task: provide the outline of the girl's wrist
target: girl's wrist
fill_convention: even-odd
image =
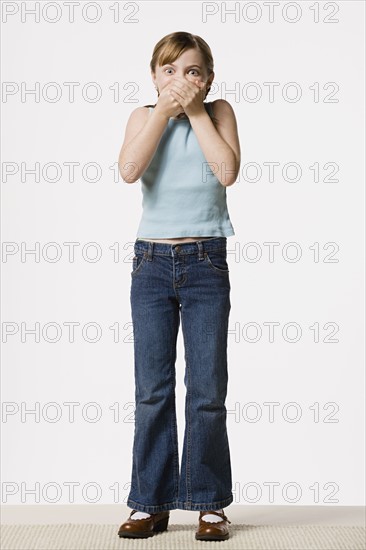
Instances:
[[[198,111],[197,110],[194,114],[188,115],[190,119],[198,119],[205,116],[205,115],[209,116],[205,108],[203,106],[202,109]]]
[[[167,122],[169,121],[169,117],[164,113],[161,111],[156,107],[155,108],[153,111],[153,115],[155,113],[157,116],[163,119]]]

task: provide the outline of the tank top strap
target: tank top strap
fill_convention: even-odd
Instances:
[[[211,119],[213,115],[212,102],[205,102],[206,109],[210,117]]]

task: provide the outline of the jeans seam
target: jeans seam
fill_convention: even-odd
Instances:
[[[191,407],[191,383],[190,360],[189,348],[188,343],[186,339],[184,327],[183,325],[185,324],[183,310],[182,312],[182,328],[185,352],[186,360],[187,381],[186,396],[187,415],[186,422],[187,429],[186,448],[186,501],[191,502],[192,495],[191,482]]]
[[[170,366],[171,364],[171,379],[172,413],[171,432],[174,458],[173,459],[174,470],[173,474],[174,488],[174,493],[177,499],[178,497],[179,485],[179,459],[177,435],[176,410],[175,390],[174,385],[175,372],[175,368],[173,360],[173,357],[171,357]]]
[[[188,409],[187,418],[188,425],[187,440],[187,462],[186,479],[187,501],[191,502],[192,495],[191,480],[191,379],[190,360],[187,345],[186,350],[187,366],[186,364],[187,372],[187,405]],[[186,346],[186,341],[184,345]]]

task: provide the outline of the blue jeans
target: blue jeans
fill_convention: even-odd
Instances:
[[[215,237],[207,240],[174,244],[135,240],[131,277],[131,306],[134,340],[135,418],[131,486],[126,505],[141,512],[154,513],[173,509],[204,510],[224,508],[233,502],[230,455],[226,423],[227,412],[225,405],[228,378],[227,365],[227,341],[229,312],[231,307],[229,272],[226,257],[226,237]],[[181,469],[179,473],[179,460],[175,397],[176,373],[175,369],[177,336],[181,317],[185,354],[185,428]]]

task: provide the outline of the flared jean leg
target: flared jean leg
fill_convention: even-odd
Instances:
[[[175,395],[176,375],[175,377],[176,343],[179,326],[179,304],[174,298],[167,295],[157,287],[153,289],[144,283],[143,277],[132,279],[131,294],[131,306],[134,336],[135,396],[135,423],[132,464],[131,487],[127,502],[129,507],[150,513],[176,508],[179,473],[179,463]]]
[[[186,388],[185,413],[185,428],[179,489],[179,507],[190,510],[206,510],[226,507],[233,501],[230,453],[226,422],[227,414],[225,403],[227,392],[228,377],[227,364],[227,342],[229,313],[231,308],[230,299],[230,284],[227,276],[213,273],[211,277],[200,280],[195,289],[185,293],[185,288],[179,289],[182,303],[181,318],[184,341],[186,367],[184,380]]]

